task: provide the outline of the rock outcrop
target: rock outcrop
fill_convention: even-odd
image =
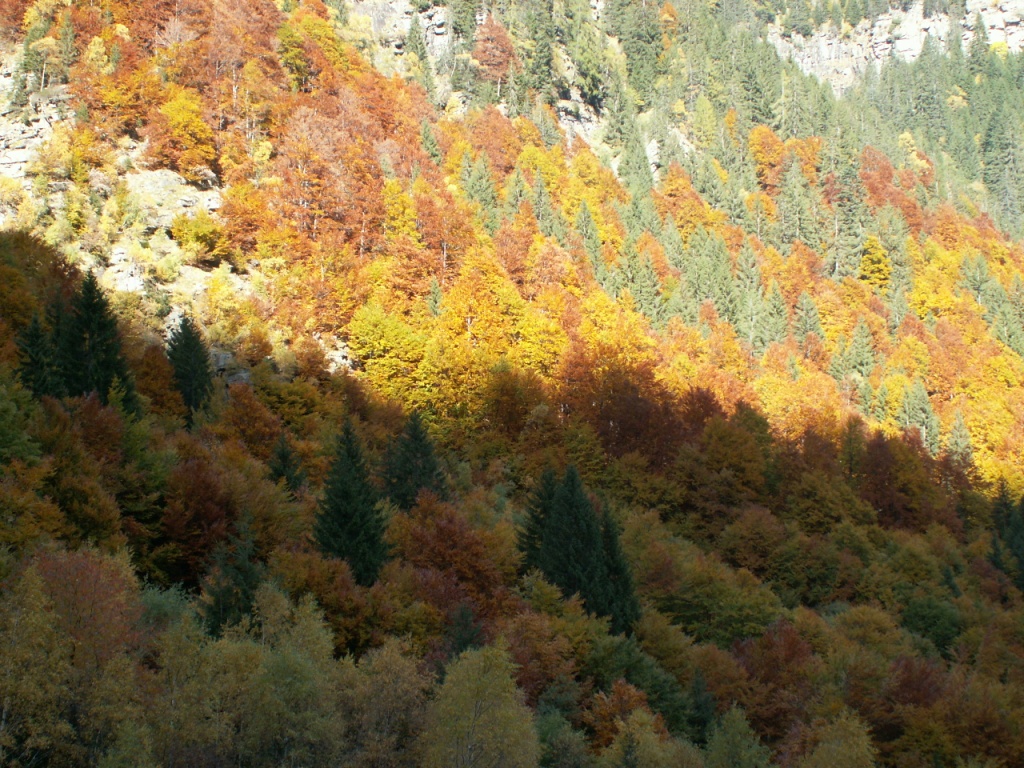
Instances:
[[[975,35],[976,16],[980,14],[990,45],[1006,45],[1007,50],[1016,52],[1024,48],[1024,0],[1003,0],[995,4],[990,0],[968,0],[965,15],[959,20],[940,13],[925,19],[922,2],[915,3],[908,11],[892,10],[872,21],[863,21],[857,27],[842,34],[830,24],[821,27],[808,39],[794,33],[786,37],[778,26],[770,26],[767,39],[783,57],[792,59],[803,71],[831,84],[836,93],[841,93],[852,86],[870,65],[878,67],[893,56],[910,61],[917,59],[929,35],[944,51],[951,35],[959,35],[964,51]]]

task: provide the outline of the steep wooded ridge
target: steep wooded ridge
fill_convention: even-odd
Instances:
[[[0,6],[0,226],[0,765],[197,766],[915,766],[1011,767],[1024,755],[1024,148],[1024,69],[1012,7],[775,2],[453,1],[444,5],[306,0],[9,0]],[[869,45],[879,67],[852,65],[827,83],[800,50]]]

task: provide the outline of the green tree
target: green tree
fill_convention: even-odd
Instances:
[[[543,541],[544,534],[550,515],[559,483],[555,471],[549,467],[542,473],[529,498],[524,522],[517,535],[517,545],[523,556],[523,571],[540,567],[539,556]]]
[[[129,410],[136,411],[138,407],[133,381],[122,353],[120,336],[116,318],[94,275],[89,273],[72,299],[70,317],[55,328],[57,360],[68,394],[75,396],[96,392],[103,403],[107,403],[115,384],[124,390],[123,403]]]
[[[705,768],[770,768],[770,750],[761,744],[742,711],[736,706],[723,715],[711,732],[705,753]]]
[[[417,67],[414,73],[414,78],[423,87],[432,102],[435,97],[435,86],[431,64],[426,47],[424,32],[421,25],[418,13],[413,12],[405,43],[405,50],[415,55]]]
[[[970,433],[963,418],[962,412],[957,410],[952,427],[946,441],[945,449],[950,458],[959,466],[965,469],[973,466],[974,460],[973,448]]]
[[[190,424],[195,413],[205,404],[213,389],[213,375],[208,349],[194,321],[186,315],[181,320],[177,328],[172,332],[167,344],[167,356],[173,368],[175,384],[189,412],[187,419]]]
[[[43,326],[38,314],[34,314],[29,325],[25,327],[19,335],[17,341],[19,356],[18,374],[21,381],[35,397],[40,398],[45,396],[60,397],[66,392],[57,363],[55,348],[50,335]]]
[[[813,299],[807,292],[803,291],[798,298],[794,313],[793,329],[795,337],[803,344],[807,336],[812,333],[817,335],[820,340],[824,336],[817,307]]]
[[[855,714],[846,712],[818,732],[817,744],[808,756],[799,763],[799,768],[874,768],[877,755],[867,726]]]
[[[604,554],[604,545],[600,523],[575,467],[570,465],[554,495],[538,557],[540,568],[549,581],[560,588],[567,597],[579,593],[589,610],[599,614],[606,605],[604,597],[607,577]]]
[[[428,707],[427,722],[420,741],[424,767],[429,768],[535,768],[539,761],[540,747],[532,716],[515,684],[513,663],[506,648],[498,645],[465,652],[449,666],[436,698]]]
[[[384,541],[384,522],[377,508],[377,495],[370,482],[361,444],[350,420],[346,420],[337,441],[335,456],[328,473],[323,495],[314,523],[314,538],[321,551],[328,555],[346,560],[349,564],[356,582],[364,586],[371,586],[376,580],[380,569],[387,557],[387,547]]]
[[[848,372],[855,372],[863,377],[869,376],[875,366],[875,356],[872,336],[866,323],[862,318],[856,326],[853,338],[845,354]]]
[[[921,380],[917,379],[906,392],[897,418],[899,423],[904,429],[915,430],[919,433],[922,443],[933,456],[937,453],[940,445],[940,434],[939,421],[932,408],[928,394]]]
[[[226,628],[235,625],[251,613],[257,591],[266,573],[266,568],[256,557],[255,543],[248,520],[242,519],[236,523],[236,532],[215,550],[212,567],[203,585],[203,614],[208,630],[216,637]]]
[[[757,336],[757,347],[762,351],[766,350],[771,343],[780,343],[786,339],[789,327],[789,317],[788,308],[777,284],[773,283],[766,305],[763,319],[759,325]]]
[[[736,330],[738,336],[753,348],[757,345],[758,331],[763,321],[765,312],[764,289],[759,265],[752,247],[745,241],[739,253],[736,278],[737,290]]]
[[[410,510],[414,505],[421,490],[430,491],[442,499],[447,498],[447,487],[433,444],[418,412],[412,411],[401,434],[389,444],[384,463],[384,483],[385,495],[402,510]]]
[[[284,481],[285,486],[293,496],[306,482],[306,475],[297,456],[291,446],[285,432],[282,432],[268,461],[268,467],[270,476],[275,482]]]
[[[640,616],[640,606],[636,595],[631,570],[621,547],[619,528],[609,513],[605,511],[602,521],[601,530],[606,578],[604,589],[606,597],[606,606],[603,612],[611,618],[611,630],[615,633],[629,633]]]

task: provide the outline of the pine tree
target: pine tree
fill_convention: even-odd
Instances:
[[[656,327],[661,325],[665,318],[664,303],[661,292],[661,286],[649,257],[640,257],[633,246],[627,246],[626,258],[624,268],[625,287],[630,291],[637,309],[647,317]]]
[[[439,317],[442,311],[443,296],[443,292],[439,282],[437,281],[436,277],[432,277],[427,298],[427,307],[432,317]]]
[[[778,201],[777,242],[781,248],[788,248],[794,241],[801,241],[813,249],[818,249],[822,239],[816,212],[816,193],[809,185],[798,160],[791,159],[783,179],[782,186]]]
[[[604,586],[605,602],[604,610],[600,611],[611,617],[611,632],[616,633],[629,633],[635,623],[640,617],[640,606],[636,596],[631,572],[621,547],[619,531],[615,522],[607,511],[603,515],[601,529],[606,577]]]
[[[737,308],[736,313],[736,327],[737,335],[753,348],[758,344],[758,331],[764,319],[765,308],[764,293],[760,269],[753,248],[745,240],[738,257],[736,281]]]
[[[443,160],[443,155],[433,130],[428,121],[424,119],[421,124],[421,142],[425,151],[439,166]]]
[[[414,411],[409,417],[401,434],[388,447],[384,464],[384,484],[386,496],[402,510],[409,510],[414,506],[421,490],[428,490],[443,500],[447,495],[446,483],[435,453],[435,449],[418,412]]]
[[[420,21],[418,13],[413,12],[409,30],[406,37],[405,51],[416,56],[418,70],[415,75],[415,79],[423,87],[432,102],[435,98],[435,86],[430,59],[427,52],[424,34]]]
[[[786,339],[789,327],[789,319],[788,308],[777,284],[773,283],[767,300],[763,319],[760,324],[757,335],[757,348],[763,352],[771,343],[780,343]]]
[[[271,479],[276,482],[283,481],[290,493],[294,495],[306,482],[306,476],[296,455],[289,443],[286,434],[282,432],[268,461],[268,468]]]
[[[19,354],[18,374],[22,383],[36,397],[60,397],[66,393],[57,364],[55,349],[49,333],[44,329],[38,314],[34,314],[31,323],[18,335],[17,343]]]
[[[824,336],[817,307],[813,299],[807,292],[803,291],[798,298],[794,312],[793,330],[796,338],[803,344],[809,334],[816,334],[820,340]]]
[[[919,432],[923,444],[933,456],[938,452],[939,444],[939,422],[933,410],[926,390],[922,382],[918,378],[905,394],[898,416],[899,423],[906,429],[914,429]]]
[[[479,204],[481,208],[481,218],[486,228],[493,233],[499,224],[497,196],[490,168],[485,155],[482,153],[473,164],[465,169],[463,173],[462,184],[468,198],[472,201]]]
[[[528,501],[525,520],[517,536],[517,545],[523,556],[523,570],[540,567],[539,556],[547,523],[550,517],[555,495],[559,484],[555,471],[547,467],[540,477]]]
[[[866,323],[862,318],[856,327],[851,343],[846,353],[846,362],[848,371],[855,372],[863,377],[869,376],[875,366],[875,356],[872,336]]]
[[[604,280],[605,268],[600,235],[595,220],[585,199],[581,204],[575,220],[575,229],[583,242],[584,248],[589,258],[595,280],[600,284]]]
[[[187,422],[191,424],[193,416],[206,402],[213,390],[213,373],[210,362],[209,352],[196,325],[190,317],[183,316],[178,326],[172,333],[168,341],[167,356],[173,368],[175,384],[188,410]]]
[[[542,176],[538,173],[535,189],[533,204],[539,230],[546,236],[555,238],[563,247],[567,241],[567,225],[560,211],[556,209],[546,187]]]
[[[96,392],[103,403],[107,403],[110,392],[117,384],[124,390],[123,403],[130,411],[137,412],[138,404],[134,388],[134,383],[122,354],[120,336],[116,319],[94,275],[89,272],[73,299],[70,317],[54,329],[57,360],[68,394],[75,396]]]
[[[348,561],[356,583],[369,587],[375,582],[380,569],[387,557],[387,547],[384,541],[384,522],[376,506],[377,494],[371,484],[360,441],[351,422],[347,419],[337,442],[334,458],[325,483],[324,492],[314,523],[314,537],[318,547],[324,554]]]
[[[248,520],[242,518],[236,525],[235,533],[215,551],[212,567],[203,586],[204,599],[202,612],[209,632],[218,637],[224,629],[239,623],[242,619],[251,614],[257,590],[266,575],[266,567],[256,558],[255,543]]]
[[[538,563],[546,579],[560,588],[565,596],[580,594],[588,610],[597,613],[604,612],[607,604],[604,596],[607,580],[604,552],[604,543],[600,524],[575,467],[570,465],[555,493],[538,556]]]
[[[974,461],[973,449],[970,433],[963,418],[961,411],[957,410],[955,416],[953,425],[947,439],[945,449],[950,458],[960,467],[965,469],[971,467]]]

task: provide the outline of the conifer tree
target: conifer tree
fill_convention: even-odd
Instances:
[[[865,321],[861,319],[856,326],[853,338],[846,353],[846,363],[848,371],[857,373],[863,377],[868,377],[875,366],[875,358],[872,335]]]
[[[63,382],[57,365],[56,354],[50,335],[44,328],[38,314],[34,314],[31,323],[18,335],[19,364],[18,371],[20,380],[35,397],[40,398],[45,396],[60,397],[65,393]]]
[[[524,523],[517,535],[517,545],[523,556],[523,570],[540,567],[539,556],[546,526],[550,517],[555,495],[559,484],[555,471],[549,467],[541,475],[529,498]]]
[[[567,234],[566,223],[561,213],[554,206],[542,176],[538,173],[535,188],[533,204],[538,226],[543,235],[555,238],[560,244],[565,245]]]
[[[465,168],[462,175],[462,184],[468,198],[481,206],[481,217],[488,230],[493,233],[499,224],[497,195],[494,186],[491,171],[485,155],[482,153],[473,164]]]
[[[974,459],[972,442],[970,433],[966,425],[961,411],[957,410],[955,416],[953,425],[947,439],[945,449],[950,458],[959,466],[963,468],[972,467]]]
[[[414,506],[421,490],[428,490],[443,499],[447,497],[446,484],[431,440],[418,412],[414,411],[410,414],[402,433],[388,445],[384,466],[384,484],[386,496],[402,510],[409,510]]]
[[[208,629],[212,635],[219,636],[224,629],[238,623],[245,617],[251,614],[257,590],[266,573],[266,568],[256,557],[255,543],[248,519],[237,521],[235,533],[216,549],[211,569],[203,586],[204,597],[203,614]]]
[[[109,394],[116,384],[123,389],[123,404],[131,411],[137,411],[138,407],[133,381],[121,351],[121,341],[116,318],[94,275],[89,273],[72,299],[71,314],[55,327],[55,343],[58,366],[69,395],[76,396],[96,392],[102,402],[107,403]]]
[[[584,250],[589,258],[594,277],[599,284],[603,282],[606,270],[602,253],[602,247],[600,234],[586,199],[581,204],[575,220],[575,228],[577,233],[583,241]]]
[[[285,432],[282,432],[268,461],[268,467],[271,479],[276,482],[283,481],[291,494],[295,494],[306,482],[306,475],[302,468],[294,451],[290,445]]]
[[[375,582],[380,569],[387,557],[387,547],[384,541],[384,522],[376,506],[377,495],[371,484],[360,441],[350,420],[346,420],[336,446],[335,455],[328,474],[323,494],[314,523],[314,537],[318,547],[324,554],[348,561],[356,583],[369,587]]]
[[[803,344],[808,334],[816,334],[819,338],[823,338],[823,330],[821,326],[819,313],[813,298],[804,290],[798,298],[794,312],[793,328],[795,337]]]
[[[173,368],[175,384],[188,410],[187,422],[191,424],[194,413],[204,405],[213,390],[213,375],[208,350],[196,325],[190,317],[183,316],[178,326],[172,333],[168,341],[167,356]]]
[[[560,588],[567,597],[579,593],[589,611],[602,612],[606,605],[605,594],[607,579],[601,526],[575,467],[570,465],[554,495],[537,558],[539,566],[547,579]]]
[[[919,432],[923,444],[933,456],[938,452],[939,444],[939,422],[932,408],[926,389],[918,378],[905,394],[898,416],[899,423],[906,429],[915,429]]]
[[[640,257],[633,246],[628,246],[624,268],[625,287],[630,291],[637,309],[647,317],[656,326],[660,326],[665,317],[663,300],[659,281],[649,257]]]
[[[432,127],[427,120],[424,119],[421,124],[421,141],[425,152],[439,165],[443,160],[443,156]]]
[[[606,576],[604,588],[606,603],[603,612],[611,618],[611,630],[615,633],[629,633],[635,623],[640,617],[640,606],[636,596],[631,572],[621,547],[619,529],[609,513],[604,511],[601,527]]]
[[[744,242],[738,257],[736,281],[737,287],[736,332],[738,336],[753,348],[758,345],[758,330],[763,322],[765,309],[764,294],[760,269],[754,252],[748,242]]]
[[[415,79],[423,87],[432,102],[435,98],[435,86],[430,59],[427,52],[424,34],[420,21],[418,13],[413,12],[409,30],[406,37],[405,50],[409,53],[415,54],[419,68],[415,75]]]
[[[788,333],[789,323],[788,308],[777,284],[773,283],[767,300],[763,319],[759,326],[757,337],[759,350],[764,351],[771,343],[780,343],[785,340]]]

